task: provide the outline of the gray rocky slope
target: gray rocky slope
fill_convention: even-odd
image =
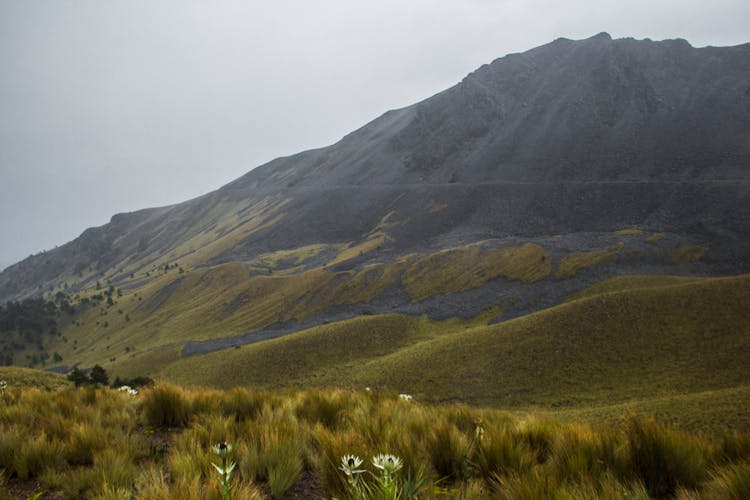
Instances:
[[[390,256],[491,238],[543,239],[566,234],[561,240],[568,250],[586,249],[597,236],[634,225],[711,249],[695,273],[750,273],[750,46],[692,48],[686,40],[655,41],[611,38],[604,34],[580,41],[561,39],[523,53],[508,55],[476,70],[455,86],[417,104],[385,114],[331,146],[275,160],[207,195],[173,206],[116,215],[108,225],[86,230],[79,238],[55,250],[26,259],[0,273],[0,301],[31,295],[55,286],[86,269],[104,269],[157,256],[175,248],[195,234],[197,223],[228,207],[269,199],[285,199],[283,220],[255,232],[204,264],[251,260],[259,253],[317,243],[345,243],[365,240],[387,215],[400,222],[388,228]],[[643,263],[645,271],[659,271],[652,263]],[[342,265],[361,265],[356,259]]]

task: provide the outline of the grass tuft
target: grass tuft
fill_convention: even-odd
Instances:
[[[469,458],[471,451],[471,439],[463,433],[452,423],[443,421],[435,422],[433,430],[427,441],[427,449],[432,466],[439,477],[449,482],[461,481],[468,476],[469,466]]]
[[[657,497],[674,496],[678,487],[696,488],[707,476],[706,448],[698,439],[650,420],[633,417],[628,422],[627,431],[632,469],[648,490],[649,494]]]
[[[189,398],[184,389],[174,385],[163,383],[143,392],[143,416],[147,424],[156,427],[184,427],[188,425],[191,415],[191,407]]]
[[[401,400],[394,394],[344,391],[256,392],[203,390],[160,385],[156,386],[179,401],[188,417],[183,427],[138,427],[154,409],[144,403],[148,391],[134,400],[108,388],[55,390],[20,389],[12,405],[0,407],[0,470],[5,486],[0,483],[0,496],[10,496],[9,485],[40,483],[39,489],[70,498],[218,499],[222,493],[212,462],[217,462],[212,446],[223,440],[233,445],[226,459],[237,464],[229,482],[232,498],[288,498],[303,479],[306,493],[321,497],[347,498],[347,479],[341,469],[343,456],[352,454],[362,458],[362,487],[373,493],[387,488],[371,457],[388,452],[400,458],[395,487],[403,498],[459,497],[468,498],[645,498],[652,497],[705,498],[747,498],[750,490],[750,438],[740,431],[710,438],[687,433],[645,417],[629,417],[616,426],[592,427],[581,424],[565,424],[539,414],[526,415],[521,421],[507,413],[461,405],[430,406]],[[163,424],[167,419],[160,417],[151,421]]]
[[[750,498],[750,462],[745,462],[740,464],[733,464],[720,469],[712,474],[712,478],[706,489],[704,494],[706,499],[740,500]]]

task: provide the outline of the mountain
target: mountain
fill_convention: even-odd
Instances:
[[[464,328],[500,323],[561,304],[566,298],[604,280],[621,275],[692,276],[739,275],[750,270],[750,46],[693,48],[687,41],[613,40],[605,33],[580,41],[561,39],[520,54],[510,54],[476,70],[453,87],[412,106],[388,112],[330,146],[271,161],[218,190],[177,205],[115,215],[109,224],[88,230],[70,243],[15,264],[0,274],[0,301],[66,293],[79,311],[44,348],[61,354],[63,366],[101,364],[123,373],[179,372],[179,363],[210,352],[257,343],[328,324],[361,335],[374,319],[401,318],[430,322],[429,328]],[[454,347],[448,342],[435,353],[439,358]],[[403,359],[393,366],[411,370]]]

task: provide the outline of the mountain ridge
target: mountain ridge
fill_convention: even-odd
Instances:
[[[273,160],[214,191],[176,205],[114,215],[108,225],[89,229],[69,243],[11,266],[0,274],[0,300],[17,299],[41,293],[85,290],[100,281],[135,291],[152,282],[162,268],[177,264],[187,272],[233,262],[243,263],[252,273],[320,269],[332,272],[360,271],[369,265],[389,265],[412,254],[425,255],[486,240],[539,244],[549,252],[556,267],[569,253],[598,251],[622,243],[618,267],[573,278],[579,288],[596,277],[648,269],[656,273],[733,274],[750,271],[750,168],[750,43],[728,48],[694,48],[681,39],[659,42],[612,38],[603,33],[581,41],[560,39],[522,53],[506,55],[475,70],[454,86],[414,105],[387,112],[332,145]],[[260,256],[320,245],[323,249],[294,268],[259,266]],[[686,245],[706,249],[697,261],[677,267],[664,255]],[[435,311],[446,308],[445,314],[463,314],[464,303],[452,304],[447,296],[429,307]],[[561,285],[550,278],[536,284],[539,293],[563,297],[552,289]],[[380,306],[413,309],[401,293]],[[636,227],[644,237],[614,237],[614,231]],[[490,306],[494,291],[487,291],[478,302]],[[645,241],[660,234],[670,235],[659,244]],[[510,285],[504,281],[486,290]]]

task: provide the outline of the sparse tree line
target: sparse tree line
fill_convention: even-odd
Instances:
[[[8,301],[4,306],[0,304],[0,340],[2,340],[2,350],[0,354],[0,364],[5,365],[13,364],[14,354],[30,346],[36,346],[38,353],[26,355],[31,365],[45,362],[51,357],[44,349],[45,336],[59,335],[59,326],[58,321],[61,313],[71,316],[75,313],[75,309],[70,303],[66,295],[58,292],[53,302],[40,298],[30,298],[19,301]],[[63,360],[58,353],[53,353],[52,358],[57,362]]]
[[[75,367],[67,374],[67,379],[74,383],[76,387],[87,385],[100,385],[107,386],[109,383],[109,376],[105,368],[96,363],[91,369],[86,370]],[[139,376],[131,378],[121,378],[117,376],[110,386],[114,387],[128,386],[132,388],[144,387],[153,383],[153,379],[143,376]]]
[[[64,360],[58,352],[50,353],[45,349],[45,341],[48,337],[61,336],[61,322],[72,321],[79,327],[79,322],[74,320],[76,314],[87,308],[101,307],[101,315],[105,316],[108,309],[112,308],[123,295],[122,289],[107,283],[106,287],[97,281],[96,288],[97,292],[88,297],[75,296],[71,297],[61,291],[56,293],[50,300],[40,297],[29,298],[19,301],[8,301],[4,306],[0,304],[0,365],[19,364],[18,354],[26,349],[25,364],[31,367],[39,365],[45,366],[50,359],[56,364]],[[109,323],[105,321],[102,326],[106,328]],[[118,314],[125,314],[120,309]],[[126,314],[126,321],[131,320]],[[63,341],[68,342],[64,336]]]

